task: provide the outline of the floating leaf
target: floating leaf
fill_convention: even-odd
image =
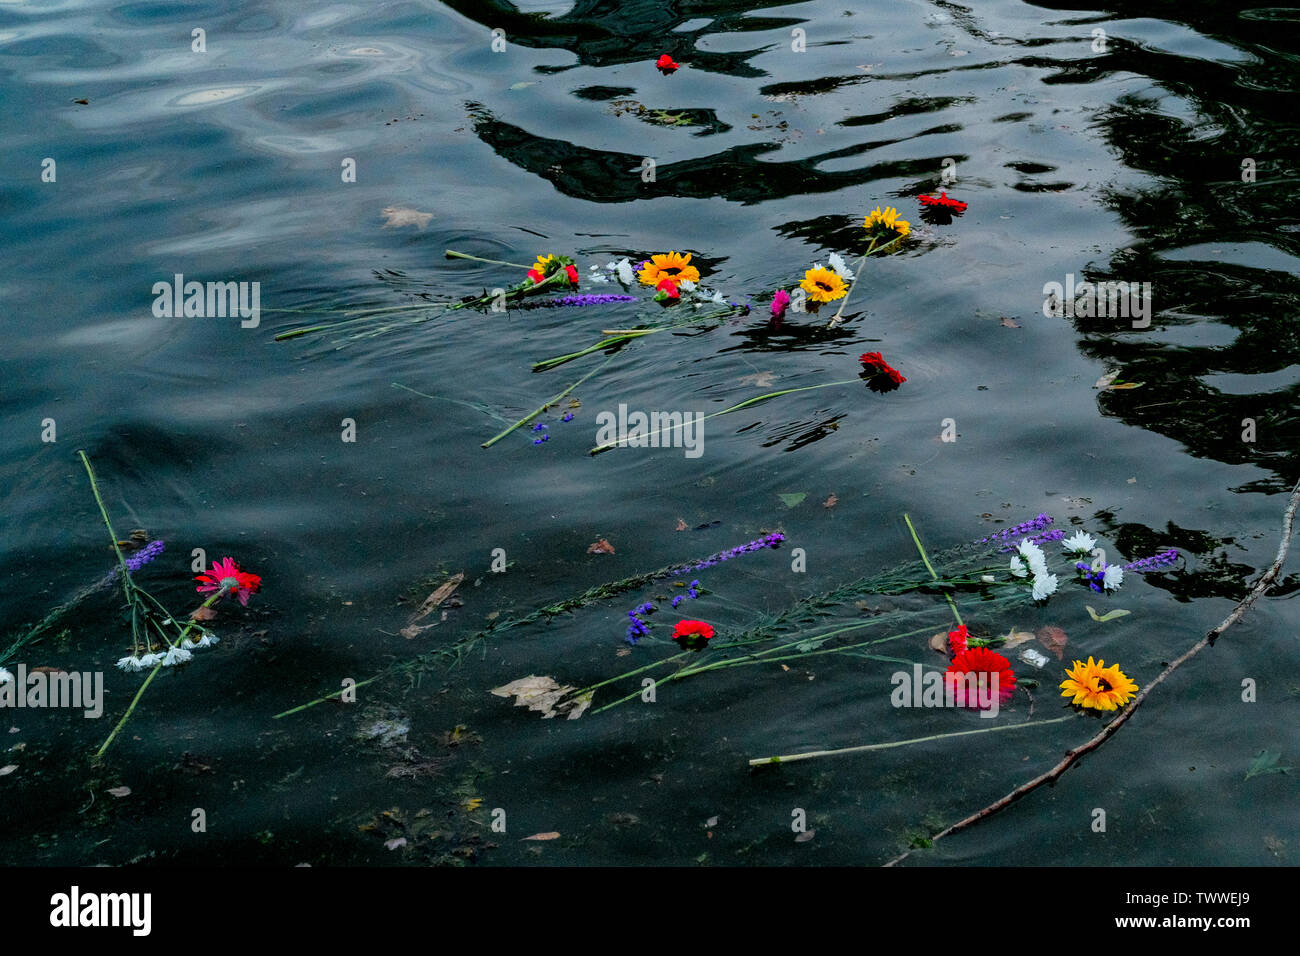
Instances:
[[[823,507],[828,508],[833,508],[838,502],[837,496],[832,492],[823,504]]]
[[[18,767],[14,763],[0,768],[0,776],[4,776],[13,773]]]
[[[811,841],[815,835],[816,830],[808,830],[798,834],[795,839],[795,842],[802,843]]]
[[[678,517],[674,531],[680,532],[689,530],[689,527],[683,519]]]
[[[762,387],[769,387],[775,384],[773,372],[767,371],[743,377],[738,380],[741,384],[751,384]]]
[[[587,554],[615,554],[615,549],[607,540],[602,538],[597,542],[590,545],[587,549]]]
[[[1007,634],[998,639],[1004,642],[999,646],[1003,649],[1010,649],[1035,639],[1035,633],[1027,631],[1016,631],[1013,627]]]
[[[1104,615],[1099,615],[1092,606],[1085,606],[1091,617],[1095,621],[1103,623],[1122,617],[1131,613],[1130,611],[1123,609],[1116,609],[1109,612]]]
[[[1017,329],[1021,327],[1015,320],[1005,316],[1003,316],[1000,321],[1002,326],[1008,328],[1013,328]]]
[[[1107,373],[1097,380],[1093,387],[1097,389],[1106,389],[1120,376],[1118,371]]]
[[[593,692],[565,700],[566,696],[577,689],[570,686],[560,686],[552,677],[531,675],[494,689],[489,692],[500,697],[515,697],[515,705],[541,712],[544,718],[551,718],[564,713],[568,719],[578,719],[591,705]]]
[[[550,832],[539,833],[523,838],[523,841],[548,841],[557,839],[562,835],[558,832]]]
[[[1273,773],[1285,773],[1294,768],[1287,766],[1277,766],[1281,753],[1262,750],[1253,761],[1244,779],[1248,780],[1255,776]]]
[[[1042,646],[1054,654],[1058,660],[1063,660],[1064,650],[1068,642],[1066,633],[1060,627],[1052,626],[1044,626],[1036,632],[1037,639]]]
[[[948,653],[948,636],[946,632],[939,632],[932,636],[928,642],[928,646],[933,650],[946,656]]]
[[[800,504],[807,496],[807,492],[801,492],[797,493],[781,493],[778,496],[788,508],[793,508]]]
[[[407,626],[401,629],[400,634],[408,639],[414,638],[427,629],[436,625],[417,626],[417,623],[438,608],[456,589],[464,579],[464,573],[457,573],[433,591],[409,620]]]
[[[131,794],[131,789],[127,786],[119,786],[107,790],[108,793],[113,796],[119,798],[125,797]]]
[[[1112,384],[1109,390],[1124,390],[1135,389],[1143,386],[1145,384],[1141,382],[1119,382],[1121,383]]]
[[[201,606],[191,612],[190,618],[197,621],[209,621],[218,617],[218,613],[214,608]]]
[[[388,206],[380,211],[387,221],[382,228],[398,228],[411,225],[423,230],[428,223],[433,217],[432,213],[421,212],[411,208]]]

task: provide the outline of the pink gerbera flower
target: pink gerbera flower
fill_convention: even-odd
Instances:
[[[195,588],[200,594],[215,591],[236,594],[242,605],[247,606],[251,595],[260,591],[261,583],[260,576],[242,571],[232,558],[226,557],[213,563],[211,570],[195,577],[196,581],[204,582]]]

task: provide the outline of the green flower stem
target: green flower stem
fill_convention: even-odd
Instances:
[[[561,400],[605,367],[615,356],[609,356],[600,365],[556,395],[541,406],[485,442],[480,447],[486,449],[543,413],[547,408]]]
[[[594,352],[603,350],[630,340],[659,332],[672,330],[698,324],[703,321],[727,317],[736,314],[740,310],[728,308],[703,315],[694,316],[689,319],[664,325],[641,329],[623,330],[579,351],[547,359],[533,364],[532,368],[534,372],[546,371]]]
[[[503,265],[527,270],[533,268],[531,266],[480,257],[448,249],[445,252],[445,257],[450,258],[456,258],[498,265]]]
[[[855,379],[789,389],[763,394],[747,400],[723,410],[704,416],[702,421],[733,412],[767,400],[789,394],[822,388],[854,384],[859,381]],[[597,446],[588,451],[591,456],[619,446],[627,442],[625,438]],[[683,423],[660,429],[652,434],[657,435],[676,430],[685,426],[685,420]]]
[[[972,730],[939,734],[893,742],[870,744],[832,750],[824,750],[786,755],[765,757],[752,759],[748,762],[750,767],[770,764],[787,763],[816,758],[888,749],[945,739],[960,737],[975,734],[1013,730],[1031,726],[1044,726],[1077,719],[1077,715],[1071,714],[1062,717],[1039,721],[1026,721],[1016,724],[1008,724]]]
[[[905,512],[904,517],[914,542],[927,569],[935,581],[939,581],[938,576],[930,562],[928,557],[909,517]],[[959,627],[964,625],[955,603],[950,593],[945,592],[945,596]]]

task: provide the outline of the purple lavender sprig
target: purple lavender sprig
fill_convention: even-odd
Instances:
[[[1028,538],[1032,543],[1040,546],[1045,543],[1059,540],[1065,537],[1066,532],[1062,529],[1051,529]],[[998,549],[1003,553],[1015,550],[1018,546],[1019,542],[1014,543],[1009,543]]]
[[[1028,521],[1023,522],[1010,528],[971,543],[977,545],[992,544],[1005,545],[1013,539],[1017,539],[1045,530],[1052,524],[1054,519],[1046,513],[1042,513]]]
[[[641,637],[649,635],[650,631],[647,623],[641,619],[639,615],[648,615],[658,609],[652,602],[646,602],[627,612],[631,622],[626,633],[626,639],[628,643],[634,646],[638,643]]]
[[[1165,568],[1172,565],[1178,560],[1179,552],[1175,549],[1170,549],[1149,557],[1138,560],[1124,566],[1124,570],[1142,573]]]
[[[665,577],[691,572],[715,566],[720,563],[738,556],[767,548],[773,548],[777,547],[786,540],[786,536],[779,532],[773,532],[764,535],[745,544],[725,551],[719,552],[701,560],[670,569],[660,576]]]
[[[135,554],[123,560],[129,573],[134,573],[138,571],[146,564],[151,562],[163,552],[165,545],[163,540],[159,539],[150,542],[145,547]],[[115,567],[100,580],[95,587],[105,587],[111,585],[120,575],[120,567]]]
[[[636,297],[630,295],[616,294],[575,294],[560,297],[556,299],[536,301],[529,303],[530,306],[545,307],[563,307],[600,305],[618,302],[636,301]]]

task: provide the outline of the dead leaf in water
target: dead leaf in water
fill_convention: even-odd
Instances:
[[[197,621],[209,621],[218,617],[218,612],[213,608],[200,606],[190,613],[190,618]]]
[[[597,542],[588,546],[586,554],[615,554],[615,549],[607,540],[602,538]]]
[[[1000,639],[1004,642],[1000,645],[1000,650],[1010,649],[1035,639],[1035,633],[1027,631],[1018,631],[1013,628],[1005,635]]]
[[[578,688],[559,685],[552,677],[531,675],[489,691],[494,695],[501,697],[515,697],[515,704],[542,713],[544,718],[551,718],[564,713],[568,719],[577,719],[591,706],[592,692],[574,698],[564,699]]]
[[[399,633],[408,639],[416,637],[424,630],[435,625],[416,626],[418,622],[438,608],[456,589],[464,579],[464,572],[454,575],[432,592],[416,612],[409,620],[407,625]]]
[[[131,789],[127,786],[119,786],[107,790],[108,793],[113,796],[119,798],[125,797],[131,794]]]
[[[765,371],[756,374],[742,377],[738,381],[742,384],[752,384],[758,387],[769,387],[775,385],[774,373],[769,371]]]
[[[536,834],[523,838],[523,841],[548,841],[557,839],[562,835],[558,832],[546,832]]]
[[[1036,632],[1037,639],[1044,648],[1055,654],[1058,661],[1063,659],[1064,651],[1068,643],[1066,633],[1060,627],[1052,626],[1044,626]]]
[[[948,636],[946,632],[940,632],[932,636],[928,642],[928,646],[933,650],[946,656],[948,653]]]
[[[678,517],[674,531],[680,532],[689,530],[689,527],[683,519]]]
[[[424,213],[408,207],[401,207],[387,206],[380,212],[387,220],[382,228],[398,228],[413,225],[422,231],[433,217],[433,213]]]
[[[832,492],[823,504],[824,508],[833,508],[838,502],[837,496]]]

